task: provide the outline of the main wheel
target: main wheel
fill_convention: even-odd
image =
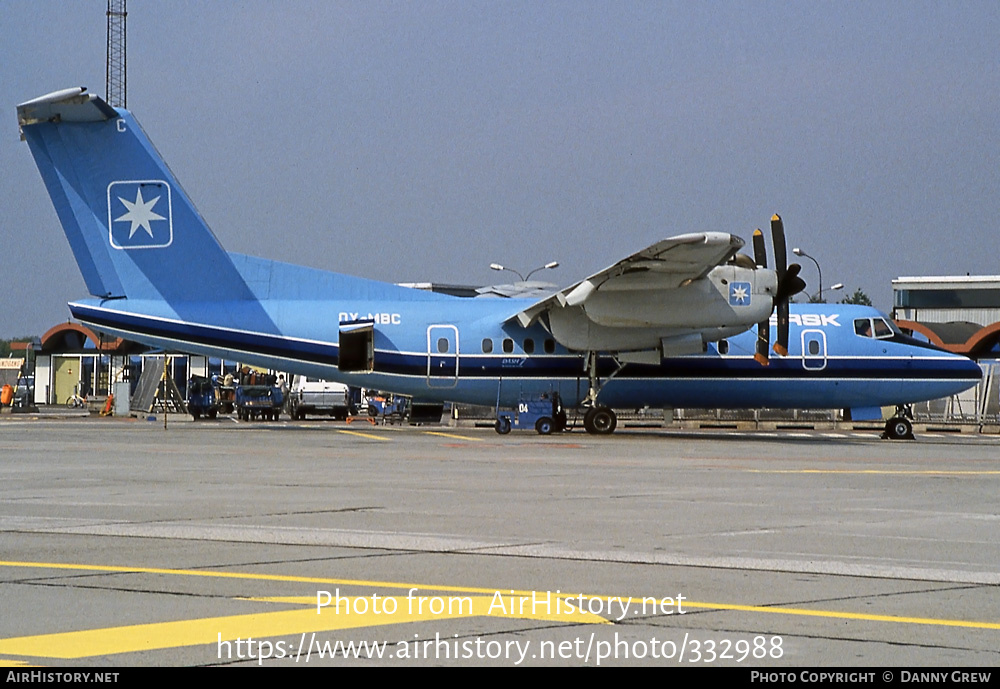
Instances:
[[[542,435],[548,435],[552,433],[553,429],[553,420],[547,417],[543,417],[536,420],[535,428],[538,433]]]
[[[896,440],[909,439],[913,438],[911,421],[903,417],[895,417],[886,422],[885,434],[888,438]]]
[[[499,417],[495,423],[495,429],[498,434],[504,435],[510,433],[511,429],[511,425],[509,417]]]
[[[605,435],[613,433],[617,426],[617,418],[613,410],[607,407],[597,407],[591,409],[585,414],[584,421],[584,425],[587,432],[591,434],[601,435]]]

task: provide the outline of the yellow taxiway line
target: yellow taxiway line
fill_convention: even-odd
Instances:
[[[389,442],[390,440],[389,438],[379,435],[357,431],[347,430],[341,429],[337,429],[337,433],[347,434],[360,437],[382,441]]]
[[[425,431],[425,434],[472,442],[483,442],[484,439],[442,432],[432,431]]]
[[[16,561],[0,561],[0,567],[26,568],[119,573],[148,574],[301,583],[386,589],[417,590],[424,596],[429,592],[465,593],[495,595],[497,588],[457,586],[418,583],[300,576],[257,573],[102,565]],[[978,621],[884,615],[803,608],[790,608],[770,605],[762,606],[692,601],[686,600],[682,603],[685,608],[723,611],[728,610],[775,614],[805,615],[818,617],[891,622],[1000,630],[1000,623]],[[641,596],[615,596],[562,592],[553,595],[565,599],[590,598],[607,600],[613,598],[635,603],[644,600]],[[502,594],[510,596],[530,596],[539,592],[528,590],[502,589]],[[260,599],[277,601],[282,599]]]
[[[515,601],[534,595],[553,595],[548,592],[521,591],[394,582],[219,571],[15,561],[0,561],[0,567],[95,572],[170,575],[407,590],[406,596],[341,596],[337,588],[336,605],[318,606],[320,596],[293,596],[233,599],[298,606],[297,609],[130,625],[0,639],[0,655],[72,659],[218,643],[251,637],[262,639],[280,637],[304,638],[305,634],[472,616],[497,616],[577,624],[610,623],[605,617],[578,609],[572,614],[547,610],[540,614],[522,608],[515,612]],[[774,615],[788,615],[849,620],[999,630],[1000,623],[979,621],[885,615],[832,610],[703,602],[684,600],[685,610],[735,611]],[[430,601],[429,592],[480,594],[446,597],[449,604],[458,601],[456,609],[414,608],[414,600]],[[637,605],[647,600],[642,597],[583,595],[583,599],[600,599]],[[582,594],[558,593],[556,598],[575,599]],[[373,604],[381,600],[381,611]],[[392,614],[385,614],[391,602]]]

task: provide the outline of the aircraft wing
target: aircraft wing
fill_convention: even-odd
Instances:
[[[596,291],[634,292],[636,299],[645,299],[648,291],[674,289],[704,276],[715,267],[727,261],[745,245],[743,239],[727,233],[708,232],[686,234],[662,240],[582,280],[541,300],[512,316],[524,327],[530,326],[542,313],[553,309],[584,304]]]

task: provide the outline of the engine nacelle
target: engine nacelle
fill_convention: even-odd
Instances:
[[[705,277],[665,290],[655,274],[638,273],[627,280],[620,279],[594,291],[580,305],[551,310],[548,315],[549,328],[556,340],[569,349],[588,351],[625,351],[654,350],[674,352],[677,348],[663,341],[691,343],[691,334],[699,334],[703,343],[735,335],[769,318],[778,281],[773,271],[747,268],[729,264],[714,268]]]

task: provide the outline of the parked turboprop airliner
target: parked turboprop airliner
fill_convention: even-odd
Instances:
[[[92,297],[69,304],[72,316],[98,330],[169,350],[229,358],[264,367],[411,395],[415,404],[460,402],[511,407],[525,396],[557,391],[565,403],[584,407],[587,432],[611,434],[618,423],[613,408],[664,407],[724,407],[847,408],[855,418],[873,418],[882,406],[897,405],[897,415],[886,424],[889,437],[910,437],[906,404],[958,393],[980,381],[976,363],[904,336],[885,315],[872,308],[841,305],[789,305],[791,298],[804,287],[797,264],[786,266],[784,230],[778,215],[771,222],[774,268],[768,270],[763,233],[754,232],[753,258],[738,252],[745,242],[725,232],[692,233],[665,239],[543,299],[465,299],[224,251],[131,113],[111,106],[82,87],[56,92],[17,106],[19,125],[40,171]]]

